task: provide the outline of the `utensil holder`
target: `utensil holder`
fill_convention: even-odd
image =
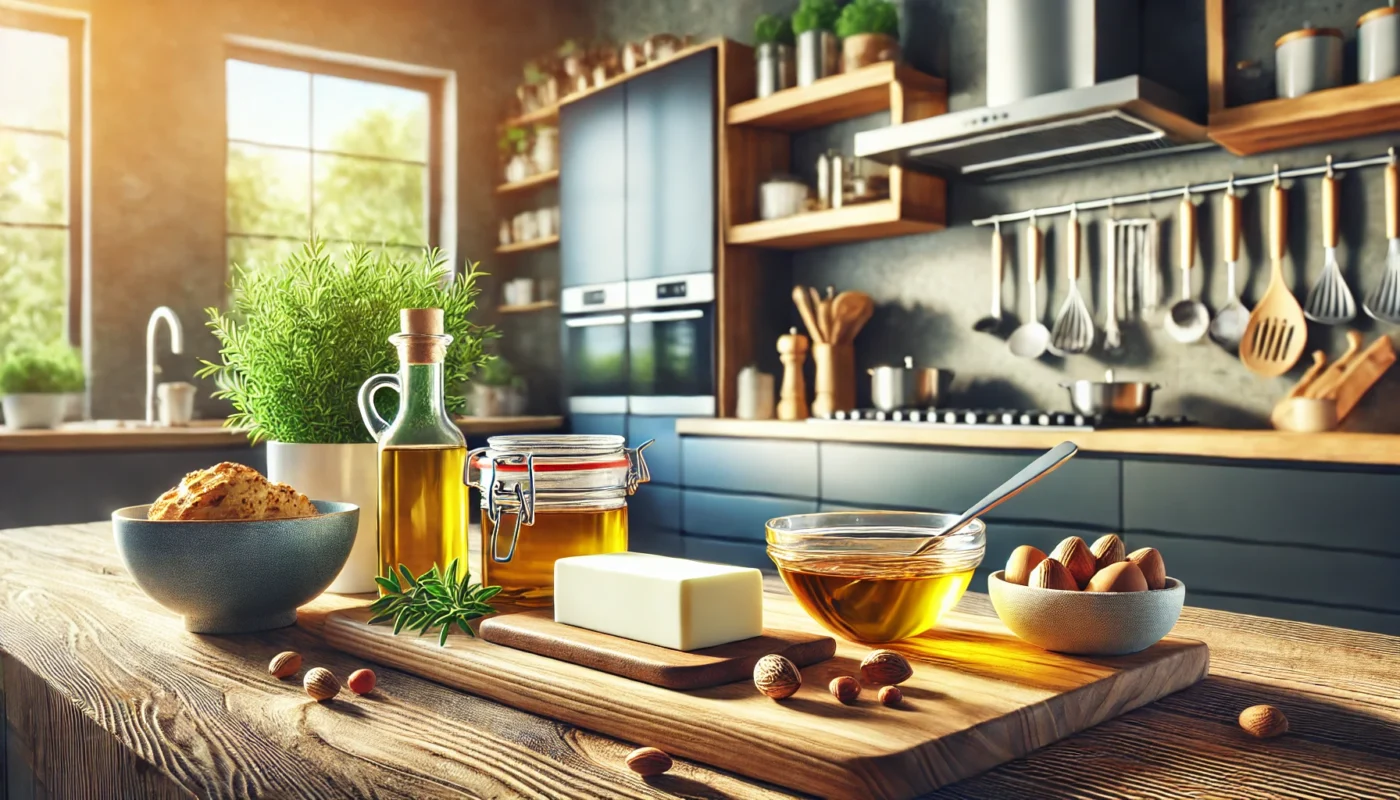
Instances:
[[[1276,429],[1293,432],[1311,433],[1333,430],[1338,425],[1337,402],[1329,398],[1286,398],[1276,406],[1271,415],[1271,421]]]
[[[831,417],[835,411],[846,411],[855,409],[855,364],[853,346],[847,343],[817,343],[812,346],[815,369],[815,397],[811,407],[812,415],[821,418]]]

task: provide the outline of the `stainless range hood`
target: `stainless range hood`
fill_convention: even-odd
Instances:
[[[1051,92],[995,107],[971,109],[859,133],[855,137],[855,155],[934,174],[988,180],[1048,172],[1127,159],[1184,148],[1210,146],[1204,126],[1193,118],[1189,104],[1173,92],[1136,74],[1088,86]]]

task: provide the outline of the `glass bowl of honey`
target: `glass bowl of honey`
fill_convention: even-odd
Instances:
[[[952,536],[940,537],[934,546],[917,556],[909,556],[924,540],[949,526],[958,515],[935,513],[887,511],[856,511],[790,515],[769,520],[766,526],[767,551],[785,583],[802,608],[824,628],[848,640],[871,643],[890,642],[914,636],[935,627],[941,617],[960,600],[985,554],[985,525],[977,519]]]

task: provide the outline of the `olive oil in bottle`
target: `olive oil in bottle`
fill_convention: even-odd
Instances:
[[[454,557],[466,563],[468,552],[467,498],[462,472],[466,452],[465,439],[446,412],[443,361],[452,337],[444,334],[442,309],[404,309],[401,313],[401,332],[389,338],[399,352],[400,368],[398,375],[374,375],[361,387],[358,400],[362,417],[380,446],[379,559],[381,576],[403,563],[416,577],[436,565],[445,568]],[[372,398],[380,388],[393,388],[400,394],[399,411],[392,422],[385,421],[376,410]]]
[[[455,557],[466,563],[468,552],[467,525],[467,491],[461,480],[465,447],[431,446],[386,447],[380,451],[379,553],[381,576],[402,563],[417,575],[428,570],[435,563],[444,568]]]

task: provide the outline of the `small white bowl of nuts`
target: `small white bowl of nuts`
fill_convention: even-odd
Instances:
[[[1143,650],[1163,638],[1176,623],[1184,603],[1185,584],[1167,576],[1161,553],[1150,547],[1127,553],[1119,536],[1110,533],[1088,546],[1078,535],[1063,540],[1049,555],[1027,544],[1017,548],[1009,558],[1006,569],[993,573],[988,580],[989,596],[999,617],[1016,636],[1046,650],[1080,655],[1123,655]]]

